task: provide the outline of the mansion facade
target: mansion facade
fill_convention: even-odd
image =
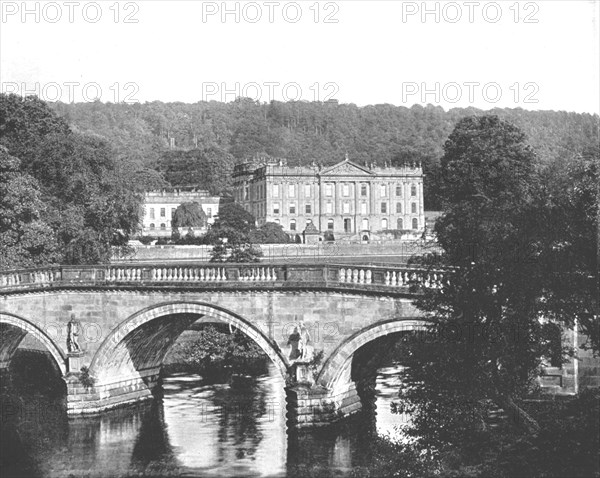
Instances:
[[[195,202],[200,205],[206,216],[208,225],[212,225],[219,210],[220,198],[215,196],[211,196],[208,191],[191,188],[173,188],[157,191],[152,191],[145,194],[144,208],[142,218],[142,236],[166,237],[170,237],[172,233],[172,218],[178,206],[184,203]],[[194,232],[201,233],[206,232],[206,227],[204,228],[193,228]]]
[[[308,227],[323,233],[329,231],[338,236],[368,239],[372,233],[393,230],[423,231],[425,227],[423,192],[423,172],[420,164],[415,163],[394,167],[359,166],[347,158],[331,167],[287,167],[282,161],[259,164],[251,162],[239,164],[234,168],[234,200],[256,217],[259,227],[267,222],[279,223],[288,234],[302,233]]]

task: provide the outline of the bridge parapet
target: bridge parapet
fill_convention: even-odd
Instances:
[[[262,286],[301,286],[341,288],[388,291],[394,289],[404,289],[407,293],[410,286],[423,286],[427,288],[440,288],[449,281],[452,269],[439,269],[435,270],[408,266],[393,266],[387,267],[366,265],[362,266],[342,264],[279,264],[275,263],[268,265],[248,263],[241,264],[231,263],[214,264],[182,263],[178,262],[147,265],[116,264],[80,266],[64,266],[6,271],[0,271],[0,293],[10,293],[28,289],[103,286],[103,287],[169,285],[196,286],[224,285],[245,288],[254,284]]]

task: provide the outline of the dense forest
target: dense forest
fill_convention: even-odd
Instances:
[[[171,185],[199,185],[216,194],[228,194],[231,179],[230,174],[234,164],[257,154],[286,158],[289,165],[333,164],[341,160],[347,152],[350,159],[360,164],[373,162],[379,165],[408,159],[422,161],[426,173],[425,190],[427,209],[438,208],[439,161],[443,154],[444,143],[459,120],[470,115],[494,114],[518,127],[526,134],[528,143],[533,146],[541,163],[547,165],[568,160],[587,148],[598,144],[598,115],[548,111],[528,111],[521,109],[494,109],[486,112],[474,108],[445,110],[438,106],[413,106],[409,108],[387,104],[359,107],[353,104],[339,104],[331,102],[284,102],[258,103],[250,99],[239,98],[231,103],[199,102],[194,104],[153,102],[142,104],[82,103],[72,104],[57,103],[50,106],[76,131],[103,137],[119,152],[146,167],[160,170]]]

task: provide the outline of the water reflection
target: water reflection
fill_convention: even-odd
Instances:
[[[389,434],[397,439],[398,429],[406,420],[390,413],[390,403],[397,398],[400,368],[383,369],[377,379],[377,413],[343,426],[299,433],[285,430],[285,396],[283,380],[273,366],[268,375],[231,385],[206,384],[199,376],[178,374],[164,379],[163,394],[152,402],[131,408],[104,413],[100,417],[68,419],[64,410],[64,397],[56,399],[40,396],[21,399],[12,394],[3,394],[0,440],[0,476],[55,477],[83,476],[106,477],[139,475],[156,476],[301,476],[307,470],[311,476],[320,473],[347,476],[355,466],[364,466],[368,458],[365,451],[373,434]]]

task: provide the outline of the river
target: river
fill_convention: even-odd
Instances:
[[[390,413],[390,404],[397,396],[401,367],[392,367],[379,370],[376,391],[376,413],[365,413],[344,426],[300,433],[286,430],[284,382],[273,366],[268,374],[253,379],[242,385],[206,384],[199,375],[175,374],[165,377],[162,397],[134,407],[107,412],[96,418],[67,418],[64,408],[64,398],[55,400],[43,395],[20,397],[2,395],[2,427],[0,439],[0,476],[45,477],[104,477],[135,476],[278,477],[303,476],[305,470],[319,470],[317,474],[348,476],[357,464],[368,465],[365,442],[374,433],[403,441],[401,427],[408,422],[407,417]]]

